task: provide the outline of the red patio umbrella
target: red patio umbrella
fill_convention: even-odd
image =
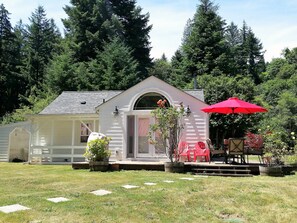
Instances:
[[[259,112],[267,112],[267,109],[264,108],[260,106],[244,101],[241,100],[235,97],[232,97],[227,100],[217,103],[201,109],[203,111],[207,113],[212,113],[231,114],[238,113],[245,114],[249,114]]]

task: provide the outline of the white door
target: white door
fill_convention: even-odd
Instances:
[[[135,127],[136,133],[136,156],[139,157],[164,157],[165,155],[164,149],[163,149],[161,144],[159,143],[158,143],[154,145],[149,143],[149,138],[148,136],[150,125],[154,123],[154,119],[150,116],[137,116],[136,129]],[[156,133],[155,136],[157,141],[158,136]]]
[[[150,117],[140,116],[137,117],[136,138],[136,153],[137,157],[151,157],[152,155],[152,146],[148,141],[149,137],[148,136],[149,131],[149,127],[151,123],[151,119]]]

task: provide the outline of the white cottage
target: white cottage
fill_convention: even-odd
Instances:
[[[185,107],[189,106],[191,113],[184,117],[185,127],[183,132],[182,139],[190,143],[190,146],[194,146],[195,142],[208,138],[208,115],[201,111],[201,108],[206,106],[202,90],[189,90],[183,91],[176,88],[155,77],[151,76],[138,84],[125,91],[107,91],[85,92],[64,92],[39,114],[28,117],[31,124],[30,135],[29,161],[33,163],[67,163],[84,161],[83,153],[84,153],[88,136],[93,131],[100,132],[112,138],[109,148],[112,152],[111,160],[148,160],[152,161],[166,159],[164,152],[159,150],[149,143],[147,135],[150,123],[154,122],[150,113],[156,106],[156,102],[161,98],[167,100],[170,105],[178,105],[182,102]]]

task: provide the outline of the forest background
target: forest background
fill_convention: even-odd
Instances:
[[[8,12],[2,3],[0,7],[0,122],[4,124],[26,120],[26,114],[37,114],[63,91],[125,90],[151,75],[155,76],[180,89],[204,89],[205,103],[212,104],[237,95],[240,99],[261,105],[268,109],[269,113],[250,115],[210,115],[210,137],[214,139],[243,135],[248,130],[257,133],[259,129],[269,128],[282,133],[283,140],[290,144],[290,132],[296,132],[297,122],[297,47],[292,49],[285,48],[279,58],[275,58],[269,63],[265,62],[263,46],[260,40],[246,22],[239,24],[232,23],[226,24],[224,19],[219,15],[219,7],[212,0],[200,0],[194,15],[185,25],[182,42],[171,59],[163,57],[153,60],[150,56],[150,32],[152,27],[149,23],[149,13],[142,13],[142,9],[135,0],[87,0],[83,1],[71,0],[69,5],[64,8],[68,18],[63,19],[65,34],[61,34],[53,19],[47,18],[44,8],[40,6],[32,13],[28,24],[18,23],[12,28]],[[236,133],[231,131],[235,125]]]

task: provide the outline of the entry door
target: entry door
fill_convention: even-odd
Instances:
[[[149,128],[152,121],[152,117],[140,116],[138,117],[137,118],[137,123],[136,134],[137,138],[136,143],[136,151],[137,157],[151,157],[153,154],[153,146],[148,142],[149,136],[148,138]]]
[[[154,123],[154,118],[150,116],[139,116],[137,117],[136,130],[136,134],[137,138],[136,143],[136,156],[139,157],[163,157],[165,156],[165,152],[163,148],[163,146],[158,139],[160,137],[159,134],[154,134],[155,139],[157,143],[153,145],[148,142],[149,136],[148,138],[149,129],[150,125]]]

